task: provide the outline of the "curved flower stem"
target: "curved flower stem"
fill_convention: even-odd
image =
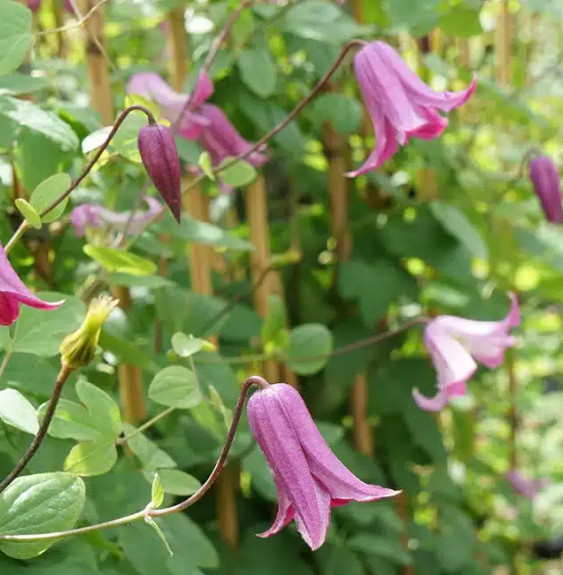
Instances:
[[[55,382],[54,388],[42,422],[32,442],[26,452],[14,468],[0,484],[0,493],[6,489],[21,473],[37,451],[45,437],[54,414],[64,385],[70,375],[74,370],[67,366],[63,365]]]
[[[155,118],[151,111],[144,106],[136,104],[128,107],[119,114],[111,130],[105,140],[98,149],[94,155],[84,168],[82,172],[61,195],[40,213],[41,218],[54,209],[71,194],[90,172],[103,153],[107,148],[124,121],[129,114],[134,111],[141,111],[147,116],[149,123],[155,123]],[[10,239],[6,245],[5,252],[8,253],[18,240],[29,227],[29,225],[25,219],[18,229]]]
[[[212,172],[216,175],[240,161],[245,159],[258,150],[271,139],[280,132],[292,121],[296,118],[299,114],[322,90],[337,70],[351,49],[359,46],[363,46],[366,42],[359,40],[352,40],[345,45],[338,57],[330,68],[318,82],[310,93],[298,103],[296,107],[277,125],[244,153],[231,159],[223,165],[213,167]],[[200,183],[207,176],[201,175],[191,181],[191,183],[181,191],[185,193]]]
[[[63,538],[83,534],[102,529],[123,525],[148,518],[170,515],[179,512],[188,508],[198,501],[208,491],[219,475],[225,463],[236,433],[237,428],[241,418],[247,394],[251,386],[255,385],[265,390],[270,384],[260,376],[251,376],[243,384],[228,434],[218,459],[209,477],[197,492],[181,503],[164,509],[153,509],[150,504],[144,509],[133,514],[97,524],[69,530],[49,533],[22,535],[0,535],[0,541],[25,542],[43,541]]]

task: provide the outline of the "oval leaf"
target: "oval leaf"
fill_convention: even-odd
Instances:
[[[173,349],[178,356],[185,358],[189,357],[200,351],[208,343],[203,340],[189,336],[181,332],[173,334],[171,341]]]
[[[170,366],[157,373],[150,385],[148,394],[152,400],[161,405],[179,408],[190,408],[200,404],[202,397],[194,372],[182,366]]]
[[[65,173],[59,173],[49,177],[39,184],[33,192],[30,198],[30,202],[37,212],[41,213],[48,207],[70,187],[72,181],[69,175]],[[68,198],[60,203],[57,207],[41,218],[43,222],[48,223],[55,221],[62,215],[68,202]]]
[[[71,529],[80,516],[85,502],[85,484],[79,477],[66,473],[57,472],[33,475],[16,479],[0,496],[0,535],[18,535],[54,532]],[[18,559],[26,559],[37,556],[54,544],[57,540],[50,540],[29,543],[19,542],[0,541],[0,550],[9,556]]]
[[[0,391],[0,419],[9,425],[31,434],[36,434],[38,430],[39,426],[35,408],[20,392],[14,389],[5,389]]]
[[[129,252],[125,249],[102,247],[98,247],[88,244],[83,247],[83,251],[90,257],[99,263],[105,269],[110,272],[118,272],[138,276],[146,276],[155,274],[157,269],[156,265],[151,261]]]
[[[19,198],[14,201],[16,207],[20,212],[25,219],[33,228],[37,229],[41,229],[41,218],[39,214],[34,207],[30,204],[23,198]]]
[[[220,177],[229,185],[235,187],[242,187],[252,182],[256,177],[257,173],[255,168],[249,163],[243,160],[239,160],[234,164],[219,171]],[[226,165],[231,162],[233,158],[227,157],[220,165]]]
[[[23,61],[27,52],[31,45],[32,41],[32,16],[30,10],[23,5],[17,2],[5,0],[0,0],[0,75],[6,74],[16,69]]]
[[[290,340],[287,352],[287,362],[290,368],[300,375],[309,375],[317,372],[324,367],[333,348],[333,338],[331,332],[323,324],[305,324],[290,331]]]

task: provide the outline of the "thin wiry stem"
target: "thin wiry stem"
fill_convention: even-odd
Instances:
[[[25,542],[53,540],[83,534],[102,529],[119,526],[153,517],[160,517],[177,513],[188,508],[201,499],[217,479],[225,463],[236,434],[237,428],[241,418],[246,398],[250,387],[257,386],[263,389],[269,386],[268,382],[259,376],[251,376],[243,384],[227,437],[217,461],[211,473],[208,478],[198,491],[181,503],[164,509],[153,509],[150,503],[144,510],[122,517],[97,524],[69,530],[49,533],[22,535],[6,535],[0,534],[0,541]]]
[[[72,368],[63,365],[57,377],[52,394],[43,419],[38,431],[28,449],[14,468],[0,484],[0,493],[6,489],[22,472],[38,450],[45,437],[59,401],[62,390],[65,383],[70,375],[74,371]]]
[[[100,0],[97,4],[92,7],[86,14],[80,17],[76,22],[59,27],[37,32],[36,33],[37,36],[42,36],[54,33],[57,33],[71,30],[83,26],[91,16],[93,16],[103,5],[110,0]]]

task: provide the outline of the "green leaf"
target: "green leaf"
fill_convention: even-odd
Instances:
[[[72,181],[69,175],[65,173],[60,173],[49,177],[38,185],[33,192],[30,198],[30,202],[37,212],[40,213],[49,206],[69,188]],[[42,221],[46,223],[50,223],[57,220],[63,213],[68,202],[68,198],[64,200],[55,208],[43,217]]]
[[[152,485],[151,490],[151,502],[155,508],[159,508],[162,504],[164,500],[165,491],[161,482],[159,473],[155,473],[153,477]]]
[[[101,147],[108,137],[112,129],[112,126],[106,126],[95,131],[91,133],[82,140],[81,147],[82,153],[86,155],[92,151]]]
[[[313,374],[323,369],[333,348],[333,338],[331,333],[326,326],[319,324],[305,324],[291,330],[289,345],[287,351],[287,362],[290,368],[300,375],[308,375]]]
[[[20,212],[25,219],[29,224],[31,226],[36,229],[40,229],[42,225],[40,216],[36,209],[23,198],[19,198],[14,201],[16,207]]]
[[[201,339],[195,338],[193,336],[189,336],[181,332],[177,332],[173,334],[171,341],[173,349],[178,356],[186,358],[191,356],[203,349],[207,342]]]
[[[438,4],[439,0],[427,0],[413,3],[412,0],[384,0],[384,9],[392,24],[397,27],[406,28],[419,35],[427,33],[435,26],[437,18],[436,8]]]
[[[6,327],[0,327],[0,346],[9,348],[14,352],[29,353],[43,357],[51,357],[58,354],[60,344],[66,335],[78,328],[84,318],[85,310],[85,304],[78,298],[59,293],[39,292],[37,296],[48,302],[64,301],[63,305],[57,309],[47,312],[26,306],[22,306],[19,319],[12,332]],[[45,382],[45,384],[51,386],[53,382]]]
[[[0,535],[17,535],[52,532],[71,529],[80,516],[85,502],[85,486],[83,480],[73,475],[61,472],[32,475],[16,479],[0,496]],[[29,543],[0,541],[0,550],[10,557],[21,559],[27,559],[37,556],[54,544],[56,540]]]
[[[76,385],[76,392],[81,403],[78,403],[64,399],[60,400],[49,429],[49,435],[62,439],[72,438],[81,441],[93,441],[99,443],[113,443],[122,432],[122,424],[120,410],[116,402],[107,394],[96,386],[81,378]],[[39,409],[39,418],[43,418],[47,404],[45,403]]]
[[[242,81],[249,89],[262,98],[267,98],[275,92],[277,76],[275,65],[268,50],[250,49],[243,51],[238,61],[238,65]]]
[[[140,163],[142,162],[138,148],[138,136],[140,129],[147,124],[147,119],[143,112],[129,114],[120,127],[111,142],[111,147],[117,151],[120,155],[134,163]]]
[[[6,96],[0,96],[0,116],[4,116],[11,119],[20,125],[25,127],[34,132],[40,133],[57,144],[62,150],[69,151],[75,150],[78,146],[78,139],[76,135],[69,125],[60,119],[56,114],[43,110],[31,102],[26,100],[22,100]]]
[[[42,90],[48,87],[49,84],[46,78],[42,77],[34,77],[21,73],[17,72],[12,74],[6,75],[0,77],[0,94],[16,96],[28,94]]]
[[[201,486],[201,484],[198,479],[189,474],[177,469],[165,468],[158,468],[158,471],[153,476],[153,487],[154,485],[154,477],[158,476],[160,485],[164,493],[181,496],[187,496],[196,492]],[[149,476],[152,474],[149,470]]]
[[[189,408],[194,407],[202,401],[202,397],[195,374],[190,369],[180,366],[169,366],[156,374],[149,387],[148,395],[152,400],[161,405],[179,408]]]
[[[27,52],[31,46],[32,40],[32,16],[30,10],[25,6],[18,2],[7,0],[0,0],[0,75],[9,73],[16,69],[23,61]]]
[[[250,251],[254,250],[254,246],[251,242],[241,239],[218,227],[211,224],[193,219],[185,214],[180,224],[168,229],[174,236],[189,242],[200,243],[217,247],[243,251]]]
[[[447,232],[457,239],[475,256],[484,259],[488,259],[488,249],[479,232],[469,220],[464,213],[454,206],[435,201],[430,204],[431,210],[433,214]]]
[[[377,535],[369,532],[360,532],[352,537],[348,542],[350,548],[370,554],[373,554],[389,560],[400,565],[408,565],[412,564],[412,560],[410,556],[402,547],[399,540],[394,533],[387,537],[381,535]]]
[[[105,269],[110,272],[117,272],[137,276],[150,276],[155,274],[157,270],[157,266],[151,261],[129,252],[127,250],[119,248],[97,247],[87,243],[83,248],[84,253],[99,263]]]
[[[76,445],[72,448],[64,462],[64,470],[82,476],[94,476],[103,474],[109,472],[113,467],[117,461],[118,455],[114,442],[109,443],[105,441],[94,441],[92,442],[83,442]]]
[[[333,127],[339,132],[343,134],[354,133],[359,129],[362,119],[363,113],[363,108],[357,100],[343,94],[334,93],[320,95],[314,102],[311,110],[313,121],[320,127],[325,122],[330,122]]]
[[[206,151],[203,151],[199,157],[198,165],[204,174],[213,181],[215,180],[215,175],[213,171],[213,167],[210,154]]]
[[[164,277],[156,275],[157,276],[138,276],[122,273],[113,273],[108,276],[108,283],[111,285],[115,285],[131,287],[143,287],[149,289],[156,289],[173,285],[172,281]]]
[[[227,184],[237,188],[242,187],[249,184],[256,178],[257,172],[255,168],[251,164],[244,160],[240,160],[230,166],[222,169],[218,172],[220,176]],[[228,157],[219,165],[222,166],[231,162],[234,158]]]
[[[31,434],[36,434],[39,428],[38,420],[35,408],[18,390],[11,389],[0,390],[0,418],[3,422],[16,428]]]
[[[459,6],[454,6],[448,14],[441,16],[438,21],[438,26],[445,34],[460,37],[469,37],[481,34],[483,31],[480,21],[480,8],[474,8]]]
[[[176,467],[176,463],[166,452],[162,450],[153,442],[148,439],[133,426],[127,423],[123,426],[127,439],[127,444],[140,461],[145,471],[154,471],[159,470],[159,473],[162,474],[162,469],[167,468]]]

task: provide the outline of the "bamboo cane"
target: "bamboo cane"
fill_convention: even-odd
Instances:
[[[513,29],[514,25],[512,12],[511,14],[508,0],[500,0],[500,4],[495,37],[496,65],[496,78],[499,83],[505,85],[510,85],[512,76],[512,59]]]
[[[247,189],[246,198],[247,219],[250,227],[251,240],[255,247],[251,257],[251,276],[253,284],[258,284],[259,280],[270,266],[271,256],[266,190],[264,178],[260,175]],[[268,313],[270,294],[277,294],[283,297],[283,290],[279,274],[275,272],[269,272],[267,276],[255,290],[253,295],[255,308],[261,317],[265,318]],[[292,371],[273,360],[266,360],[263,366],[266,379],[272,382],[284,381],[297,388],[297,378]]]

